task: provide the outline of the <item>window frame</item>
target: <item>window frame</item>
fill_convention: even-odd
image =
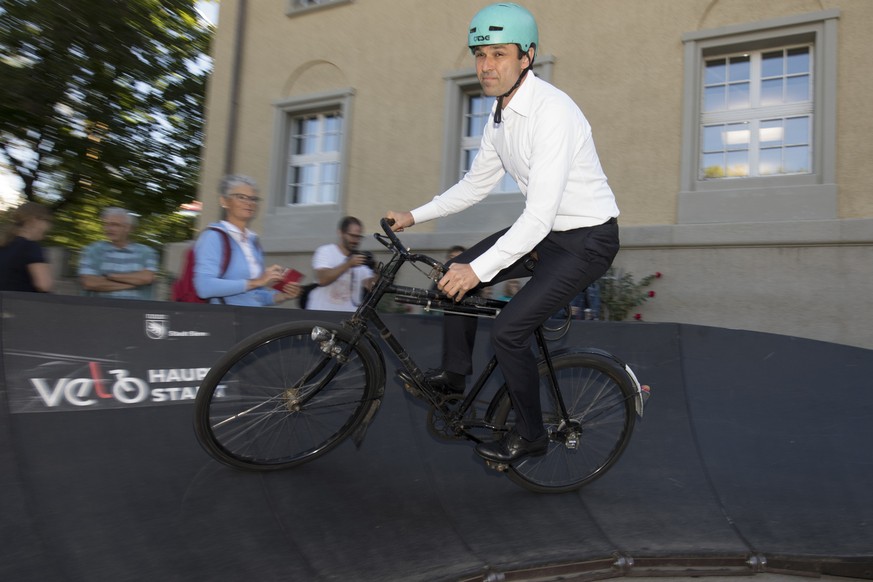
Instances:
[[[299,0],[287,0],[286,15],[287,16],[291,17],[303,14],[307,14],[312,12],[334,7],[340,5],[349,4],[355,1],[353,0],[323,0],[319,3],[306,5],[301,5]]]
[[[271,151],[271,162],[268,197],[264,218],[264,236],[288,238],[288,232],[322,229],[332,232],[343,213],[348,195],[348,178],[347,174],[350,152],[350,134],[353,123],[353,105],[356,91],[350,87],[332,91],[292,97],[274,102],[274,133]],[[308,115],[331,112],[336,110],[342,119],[342,131],[339,141],[339,156],[337,198],[334,202],[311,204],[286,204],[290,141],[295,119]]]
[[[677,217],[677,223],[705,223],[750,222],[837,218],[837,189],[835,177],[837,42],[838,9],[814,13],[790,16],[772,20],[700,31],[683,35],[684,51],[684,97],[680,186]],[[700,178],[703,79],[705,59],[716,56],[793,46],[799,44],[810,44],[813,52],[811,66],[813,73],[812,102],[812,173],[792,174],[709,180]]]

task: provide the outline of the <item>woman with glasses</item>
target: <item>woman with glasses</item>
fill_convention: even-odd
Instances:
[[[199,237],[195,246],[194,284],[198,295],[212,303],[222,303],[241,306],[267,306],[282,303],[300,295],[299,283],[289,283],[283,286],[280,292],[272,287],[283,279],[286,269],[278,265],[264,266],[264,255],[256,233],[249,229],[249,225],[256,215],[260,199],[255,181],[251,177],[240,175],[227,175],[220,181],[219,190],[223,219],[210,225]]]

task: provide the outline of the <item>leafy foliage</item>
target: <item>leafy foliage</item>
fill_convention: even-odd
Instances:
[[[644,277],[636,282],[631,273],[618,271],[615,267],[611,267],[599,281],[602,304],[606,307],[606,315],[609,320],[616,321],[624,321],[632,310],[646,301],[650,298],[655,296],[655,292],[644,290],[656,279],[662,276],[660,272],[653,273]]]
[[[144,236],[187,236],[166,227],[166,216],[195,197],[202,140],[206,79],[212,64],[206,56],[213,31],[196,17],[195,0],[82,0],[61,3],[54,0],[5,0],[0,6],[0,154],[0,163],[22,180],[24,198],[50,204],[57,214],[51,242],[77,248],[102,237],[98,213],[107,206],[122,206],[144,217],[143,227],[152,222],[163,227]]]

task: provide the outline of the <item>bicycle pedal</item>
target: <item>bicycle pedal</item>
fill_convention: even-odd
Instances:
[[[452,406],[462,403],[464,400],[463,394],[450,394],[448,395],[442,395],[439,401],[439,405],[442,407],[446,407],[450,410]]]
[[[486,466],[499,472],[506,472],[509,468],[509,464],[489,460],[485,460]]]
[[[410,393],[414,397],[419,398],[423,397],[421,391],[411,376],[404,370],[396,370],[396,376],[401,382],[405,390]]]

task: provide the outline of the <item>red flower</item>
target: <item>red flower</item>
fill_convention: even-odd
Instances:
[[[656,272],[655,274],[655,278],[660,278],[662,277],[662,273],[660,272]]]
[[[656,294],[655,291],[650,290],[648,293],[648,297],[655,297]]]
[[[634,315],[634,319],[637,320],[642,320],[642,315],[641,313],[637,313]]]

